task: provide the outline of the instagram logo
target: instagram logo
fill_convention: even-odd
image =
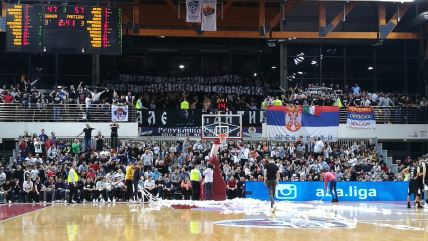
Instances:
[[[292,200],[297,198],[297,186],[293,184],[278,184],[275,195],[277,199],[282,200]]]

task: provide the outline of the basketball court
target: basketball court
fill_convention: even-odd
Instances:
[[[407,209],[405,203],[379,203],[369,202],[332,204],[327,202],[279,202],[274,217],[270,212],[268,203],[254,200],[241,200],[237,199],[220,202],[164,201],[148,204],[93,204],[71,205],[60,204],[48,205],[0,205],[0,215],[4,219],[0,224],[0,235],[10,241],[31,240],[108,240],[282,240],[400,240],[428,240],[428,225],[427,210]],[[25,206],[26,213],[9,211],[12,210],[22,210]]]

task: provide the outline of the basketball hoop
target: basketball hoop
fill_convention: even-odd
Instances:
[[[230,133],[218,133],[217,136],[220,142],[220,144],[223,144],[227,139],[229,135],[228,134]]]

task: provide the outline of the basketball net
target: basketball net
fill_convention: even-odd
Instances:
[[[229,135],[227,134],[229,133],[220,133],[217,135],[221,146],[222,145],[224,144],[224,143],[227,139]]]
[[[210,157],[217,155],[221,146],[224,144],[227,139],[229,135],[229,133],[219,133],[218,135],[217,133],[217,138],[213,144],[210,154]]]

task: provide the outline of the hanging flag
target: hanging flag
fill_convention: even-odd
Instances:
[[[201,21],[201,1],[203,0],[186,0],[186,22],[196,23],[200,23]]]
[[[217,31],[217,23],[216,25],[217,19],[217,15],[216,10],[217,0],[203,0],[202,7],[202,23],[201,30],[204,31]]]
[[[339,120],[339,108],[332,106],[317,106],[315,113],[319,113],[319,116],[303,113],[303,107],[287,107],[283,106],[281,107],[267,107],[267,137],[276,140],[294,140],[298,137],[303,137],[307,139],[315,137],[319,137],[325,140],[336,141],[338,136]]]
[[[347,127],[354,128],[366,129],[375,128],[376,126],[376,122],[373,107],[354,107],[348,106],[347,109]]]
[[[111,113],[112,121],[120,121],[127,122],[128,120],[128,106],[126,105],[112,105],[111,109]]]
[[[317,106],[303,106],[303,113],[306,114],[320,116],[321,112],[320,110],[322,109],[315,107]]]

